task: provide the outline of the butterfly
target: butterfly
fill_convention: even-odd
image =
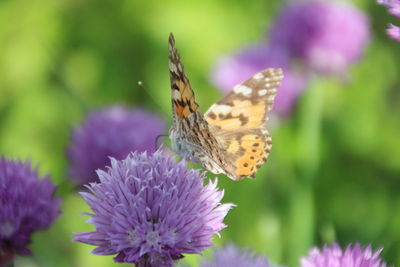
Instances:
[[[169,67],[172,98],[173,124],[169,132],[173,152],[189,161],[202,165],[209,171],[216,174],[224,174],[234,180],[240,180],[246,177],[253,178],[260,167],[266,160],[270,152],[272,145],[271,137],[266,128],[267,114],[272,108],[277,89],[283,78],[283,73],[281,69],[269,68],[255,74],[247,80],[233,88],[233,90],[216,103],[211,106],[204,115],[199,112],[199,106],[196,102],[194,92],[186,75],[178,52],[175,46],[175,39],[171,32],[169,39]]]

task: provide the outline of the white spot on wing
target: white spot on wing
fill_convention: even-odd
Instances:
[[[258,93],[259,96],[263,96],[263,95],[267,94],[267,90],[265,89],[261,89],[263,90],[259,90]]]
[[[255,79],[261,79],[265,76],[260,72],[258,73],[257,73],[252,77]]]
[[[272,95],[268,97],[268,101],[271,102],[273,102],[274,98],[274,95]]]
[[[177,90],[172,90],[172,95],[173,99],[180,99],[180,92]]]
[[[252,93],[252,89],[246,86],[242,85],[237,85],[239,86],[235,86],[234,89],[233,89],[235,93],[239,94],[243,94],[244,96],[248,96]]]
[[[173,73],[177,73],[177,68],[175,64],[171,62],[169,62],[169,67],[170,71],[175,72]]]
[[[213,111],[217,113],[228,114],[230,111],[231,113],[232,107],[228,105],[224,105],[214,104],[212,108]]]

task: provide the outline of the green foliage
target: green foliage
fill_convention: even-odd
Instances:
[[[267,30],[282,1],[211,1],[143,1],[77,0],[65,1],[40,0],[36,1],[6,0],[0,3],[0,150],[9,157],[31,158],[34,164],[40,164],[40,173],[51,173],[51,179],[60,186],[58,192],[63,198],[63,214],[50,230],[35,234],[32,242],[33,258],[19,257],[16,262],[22,266],[115,266],[111,257],[90,255],[92,247],[72,241],[72,233],[91,230],[91,225],[83,223],[88,217],[78,215],[88,210],[87,205],[71,188],[66,176],[68,165],[64,149],[68,145],[71,127],[84,117],[88,109],[116,103],[145,106],[170,121],[170,94],[167,61],[167,38],[171,30],[175,34],[177,45],[203,111],[220,97],[220,93],[210,85],[209,76],[213,65],[220,56],[231,53],[243,45],[263,39]],[[384,35],[384,27],[390,20],[381,6],[356,1],[370,16],[374,36],[368,49],[361,61],[352,68],[346,81],[317,77],[300,100],[291,118],[280,119],[272,128],[274,147],[268,163],[262,167],[255,180],[234,182],[222,176],[218,178],[226,193],[224,201],[238,204],[228,215],[226,222],[229,227],[222,232],[222,239],[214,238],[219,245],[232,241],[243,247],[249,247],[266,254],[274,262],[296,266],[300,256],[305,254],[310,247],[337,240],[343,245],[351,242],[372,243],[374,248],[384,246],[383,257],[391,264],[400,265],[400,59],[400,45]],[[188,256],[185,261],[194,264],[199,260],[200,255]],[[138,81],[143,81],[148,92],[136,86]]]

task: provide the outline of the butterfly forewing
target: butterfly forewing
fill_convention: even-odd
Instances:
[[[185,74],[183,65],[180,59],[180,55],[175,47],[175,40],[171,33],[169,40],[169,65],[171,85],[173,115],[174,119],[173,125],[170,130],[170,137],[172,145],[172,149],[179,155],[195,163],[199,163],[213,173],[225,173],[221,166],[223,165],[222,153],[220,151],[219,146],[214,136],[210,133],[209,126],[203,115],[198,112],[198,105],[195,101],[195,96],[188,79]]]
[[[264,124],[268,118],[267,117],[267,112],[271,110],[272,108],[277,89],[283,77],[282,69],[277,69],[269,68],[253,75],[253,76],[244,82],[234,87],[233,90],[215,104],[210,107],[206,113],[205,117],[208,123],[222,130],[232,130],[257,127]]]
[[[185,74],[183,65],[180,60],[180,56],[175,46],[175,41],[172,33],[169,38],[169,67],[171,87],[172,99],[172,106],[173,110],[174,118],[179,117],[188,117],[192,113],[198,111],[198,104],[196,103],[194,93],[189,81]]]

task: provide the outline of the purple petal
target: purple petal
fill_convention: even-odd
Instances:
[[[31,252],[27,247],[30,242],[30,236],[35,231],[48,228],[55,220],[59,215],[60,199],[54,197],[55,186],[48,178],[48,176],[40,177],[36,168],[31,168],[29,160],[25,162],[9,160],[2,156],[0,160],[0,251],[14,251],[20,254],[26,254]]]
[[[211,246],[210,238],[224,228],[223,220],[229,210],[234,205],[219,203],[224,193],[217,190],[217,181],[204,185],[204,173],[194,170],[187,169],[183,163],[163,155],[162,151],[157,151],[152,155],[136,152],[129,155],[125,160],[119,161],[112,159],[112,164],[107,170],[97,173],[102,176],[101,183],[89,185],[90,193],[81,194],[91,207],[94,213],[90,215],[96,230],[92,232],[75,234],[75,241],[98,246],[92,253],[102,255],[117,254],[114,261],[139,264],[150,264],[158,266],[171,266],[174,262],[182,257],[182,253],[198,253],[202,250]]]
[[[157,116],[139,108],[131,110],[127,108],[119,106],[113,106],[111,107],[91,112],[87,117],[84,122],[74,128],[71,135],[72,142],[70,146],[67,150],[69,159],[71,164],[69,172],[71,178],[80,184],[91,182],[98,181],[96,170],[103,169],[109,164],[109,157],[113,157],[117,159],[123,159],[132,151],[148,151],[152,154],[155,150],[155,143],[157,136],[163,133],[166,124]]]
[[[400,27],[396,26],[392,24],[390,24],[390,26],[387,30],[388,35],[395,40],[400,41]]]

